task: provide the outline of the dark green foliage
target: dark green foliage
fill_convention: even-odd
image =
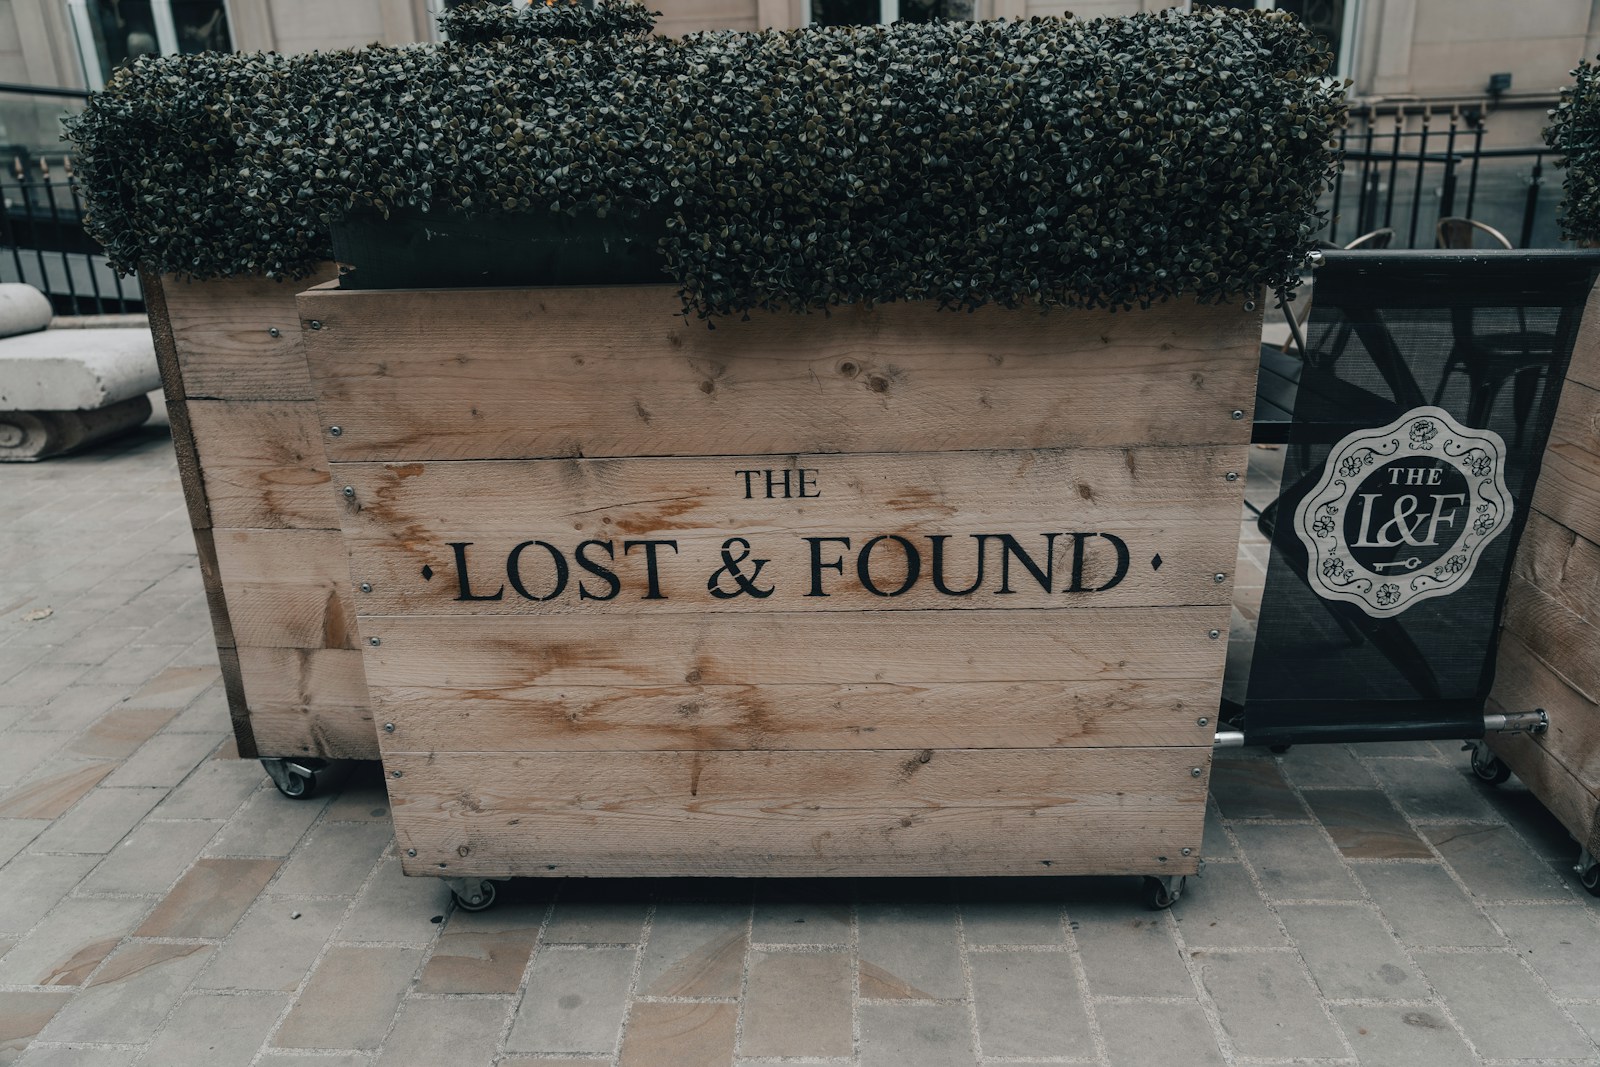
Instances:
[[[477,0],[442,14],[439,20],[450,40],[463,44],[481,44],[496,40],[523,39],[589,40],[620,37],[640,37],[650,34],[657,16],[635,0],[600,0],[593,9],[586,9],[573,0],[560,0],[556,2],[508,5],[501,0]]]
[[[1566,168],[1561,226],[1563,239],[1591,243],[1600,243],[1600,67],[1586,60],[1572,72],[1576,83],[1563,90],[1559,104],[1551,113],[1552,123],[1545,131],[1546,142],[1564,157],[1556,163]]]
[[[352,212],[599,213],[667,220],[662,247],[688,307],[703,315],[926,298],[944,305],[1134,306],[1183,292],[1217,301],[1288,281],[1319,223],[1315,198],[1333,170],[1330,139],[1343,117],[1343,95],[1324,78],[1330,58],[1294,20],[1280,13],[1207,11],[1079,22],[1061,19],[693,35],[680,41],[628,35],[563,40],[523,35],[420,48],[370,49],[302,57],[192,56],[140,61],[114,79],[74,126],[94,229],[117,265],[210,276],[249,272],[297,276],[328,254],[327,223]]]

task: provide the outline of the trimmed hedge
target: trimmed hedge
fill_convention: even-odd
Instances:
[[[441,14],[438,21],[450,40],[462,44],[482,44],[498,40],[588,40],[612,37],[641,37],[650,34],[658,13],[652,13],[633,0],[601,0],[590,10],[574,3],[511,5],[501,0],[477,0]]]
[[[1572,73],[1576,83],[1563,90],[1558,106],[1551,111],[1552,124],[1544,130],[1547,143],[1563,156],[1555,164],[1565,168],[1563,206],[1560,220],[1562,239],[1590,243],[1600,243],[1600,68],[1585,59]]]
[[[483,35],[436,46],[368,49],[295,57],[215,54],[140,60],[115,76],[72,127],[94,232],[120,269],[144,268],[203,277],[253,272],[300,277],[329,254],[328,223],[352,213],[413,209],[477,214],[668,215],[661,247],[687,307],[702,315],[919,298],[945,305],[1136,306],[1185,292],[1209,301],[1253,296],[1262,285],[1287,284],[1322,220],[1316,198],[1335,169],[1330,140],[1344,117],[1343,93],[1325,77],[1332,57],[1294,19],[1281,13],[1208,10],[1086,21],[952,22],[756,33],[710,32],[673,40],[635,35],[628,4],[615,2],[588,14],[560,8],[466,16]]]

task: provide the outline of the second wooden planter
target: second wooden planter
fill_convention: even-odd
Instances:
[[[323,286],[300,295],[299,312],[351,575],[349,584],[406,873],[438,876],[1136,874],[1173,878],[1196,870],[1225,650],[1261,313],[1178,302],[1130,313],[984,310],[964,315],[913,304],[705,324],[682,319],[671,287],[362,292]]]

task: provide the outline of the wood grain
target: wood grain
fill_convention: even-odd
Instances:
[[[396,728],[384,741],[394,751],[494,751],[980,748],[1029,748],[1211,745],[1216,707],[1215,684],[1210,678],[988,683],[715,685],[486,687],[469,682],[458,685],[372,686],[372,698]]]
[[[1586,303],[1575,339],[1567,376],[1568,385],[1578,383],[1600,391],[1600,284],[1591,291]]]
[[[381,646],[362,645],[368,676],[382,687],[441,686],[485,690],[553,686],[621,686],[837,684],[885,683],[902,685],[971,682],[1209,679],[1219,684],[1226,642],[1208,637],[1210,628],[1226,630],[1229,608],[1223,606],[1149,609],[1084,609],[1074,612],[996,611],[733,615],[702,614],[654,618],[597,615],[578,627],[563,617],[502,616],[361,618],[362,639],[380,638]]]
[[[227,593],[235,637],[239,646],[305,648],[355,648],[355,615],[348,600],[348,572],[339,534],[333,531],[307,530],[216,530],[216,539],[219,565]]]
[[[1516,712],[1544,709],[1550,716],[1549,730],[1543,735],[1531,738],[1533,746],[1544,751],[1547,758],[1560,764],[1590,791],[1600,794],[1600,705],[1570,685],[1545,663],[1516,635],[1503,634],[1491,699],[1497,707]]]
[[[1600,391],[1570,379],[1564,386],[1533,499],[1533,508],[1592,540],[1600,543]]]
[[[1508,591],[1504,621],[1504,630],[1517,636],[1542,660],[1551,666],[1567,683],[1593,701],[1600,696],[1600,629],[1572,612],[1558,601],[1526,579],[1513,575]]]
[[[337,464],[338,481],[355,489],[354,499],[343,506],[352,573],[374,589],[357,597],[363,614],[666,614],[690,611],[825,611],[1227,604],[1229,588],[1214,575],[1233,572],[1243,481],[1227,482],[1224,474],[1244,467],[1240,449],[1226,447],[694,459],[555,460],[493,463]],[[722,550],[733,537],[745,538],[752,559],[767,559],[756,585],[772,595],[717,596],[740,589],[732,577],[709,581],[726,563]],[[802,470],[816,498],[765,500],[764,472],[751,477],[753,500],[739,471],[766,471],[779,463],[797,491]],[[658,552],[658,599],[649,599],[649,556],[632,540],[672,540]],[[500,599],[464,601],[454,544],[463,544],[472,593]],[[574,556],[579,544],[592,539],[585,558],[616,575],[618,586],[583,568]],[[508,555],[533,539],[548,544],[518,553],[516,569],[527,597],[508,581]],[[881,541],[868,552],[870,590],[860,577],[861,552],[877,537],[902,537],[916,557],[901,542]],[[935,584],[933,535],[941,535],[943,589],[971,595],[949,595]],[[1125,577],[1118,581],[1119,549],[1101,530],[1122,540],[1128,554]],[[812,546],[805,538],[850,538]]]
[[[320,438],[315,405],[309,401],[234,401],[196,400],[189,403],[214,524],[221,527],[270,529],[275,528],[338,530],[339,516],[334,494],[329,491],[330,474]]]
[[[337,277],[333,263],[323,264],[310,278],[295,282],[277,282],[257,275],[201,281],[185,281],[169,275],[161,278],[176,351],[182,369],[187,397],[244,400],[311,400],[313,396],[304,360],[294,296],[304,288]]]
[[[845,876],[1194,873],[1200,852],[1208,748],[1129,748],[1112,750],[801,752],[462,754],[385,754],[400,849],[418,852],[402,861],[407,874],[449,875],[463,869],[482,876]]]
[[[342,436],[326,442],[333,461],[880,452],[1243,443],[1249,439],[1261,313],[1175,302],[1132,313],[981,310],[972,314],[942,313],[924,303],[843,308],[827,316],[762,313],[711,328],[678,316],[678,298],[669,286],[418,292],[343,292],[327,287],[305,293],[298,304],[302,320],[322,325],[304,332],[323,422],[342,426]]]
[[[243,683],[249,696],[250,720],[262,755],[311,755],[329,758],[378,759],[379,753],[359,652],[340,649],[242,648],[237,651]]]

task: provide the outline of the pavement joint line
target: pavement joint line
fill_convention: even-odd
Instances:
[[[630,968],[629,981],[623,1008],[623,1014],[618,1026],[613,1047],[613,1061],[620,1061],[638,991],[644,956],[653,927],[653,921],[658,905],[651,901],[647,906],[637,943],[631,943],[635,949],[634,958]],[[627,942],[617,947],[628,947]]]
[[[956,928],[956,942],[959,966],[962,974],[963,988],[963,998],[965,1002],[971,1052],[977,1061],[982,1062],[982,1049],[981,1036],[978,1024],[975,985],[971,963],[971,947],[966,936],[964,908],[959,899],[952,907]]]
[[[848,957],[851,985],[850,1009],[852,1050],[854,1061],[859,1062],[863,1048],[861,1009],[860,924],[859,903],[853,899],[849,907],[849,940]]]
[[[535,936],[512,999],[512,1007],[506,1013],[495,1049],[496,1059],[512,1053],[506,1047],[529,988],[535,960],[546,945],[550,925],[553,919],[557,904],[563,896],[562,888],[558,883],[549,900],[545,902]],[[447,904],[445,921],[441,926],[441,932],[459,911],[453,898]]]

